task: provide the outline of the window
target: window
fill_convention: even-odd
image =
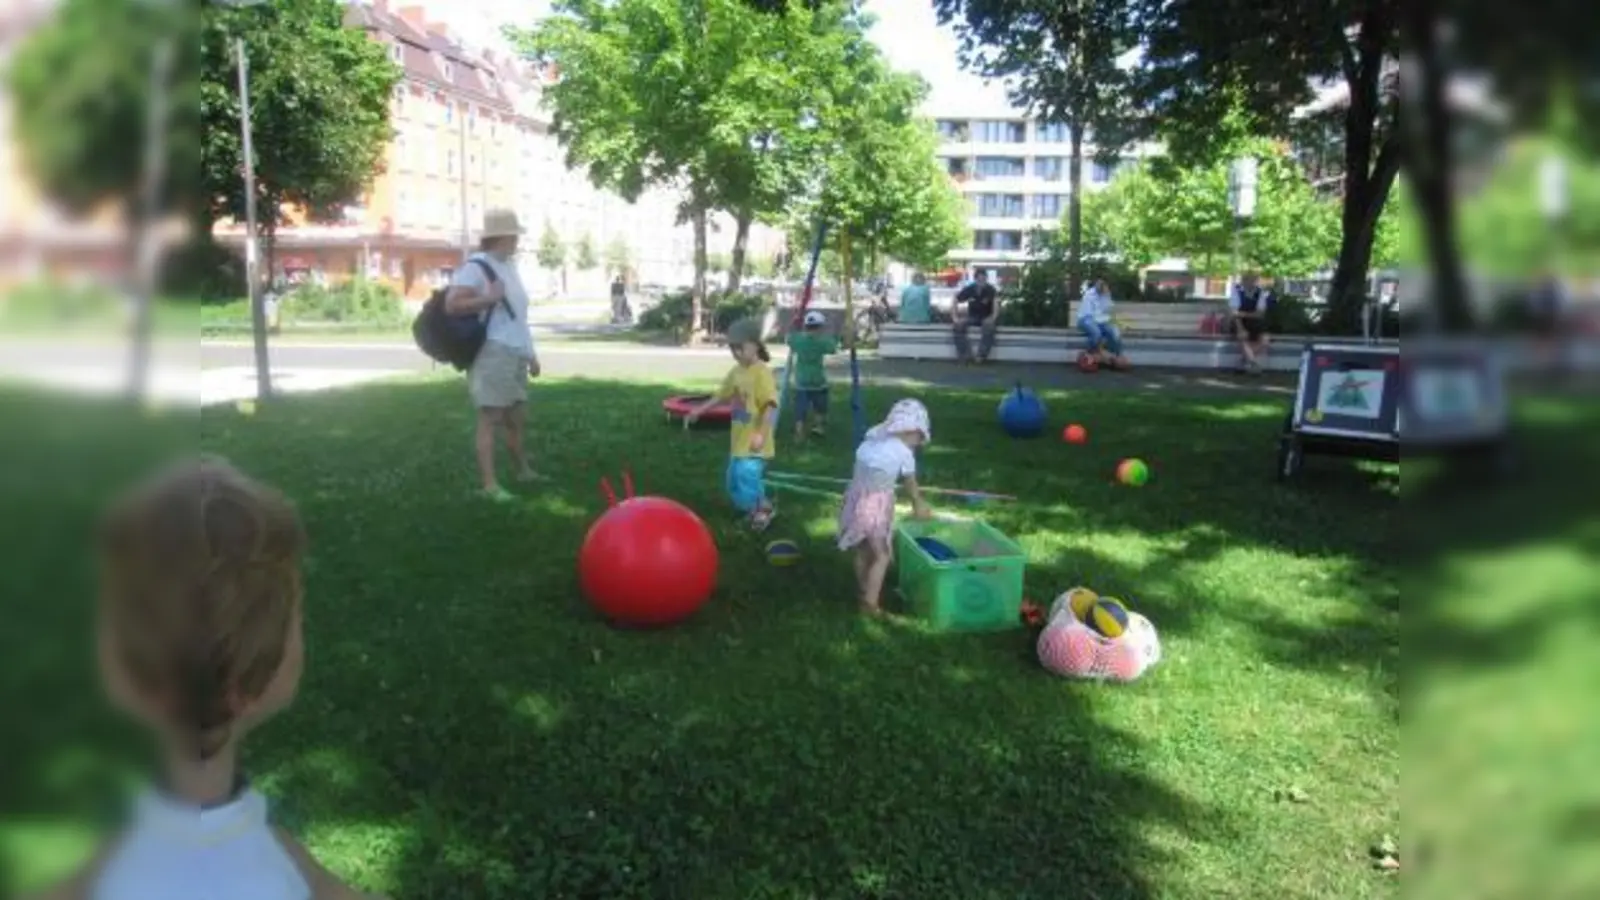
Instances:
[[[452,177],[456,175],[457,167],[457,155],[454,149],[447,150],[447,157],[446,174]]]
[[[947,173],[953,177],[964,178],[968,175],[968,160],[961,158],[950,158],[945,161]]]
[[[1023,216],[1024,198],[1022,194],[980,194],[975,196],[976,204],[976,214],[985,217],[1012,218],[1019,218]]]
[[[975,122],[976,141],[980,143],[1023,143],[1025,139],[1025,128],[1024,123],[1015,121],[993,120]]]
[[[1111,181],[1115,174],[1118,167],[1116,164],[1108,164],[1100,162],[1094,162],[1091,173],[1091,183],[1098,185],[1102,185]]]
[[[1041,123],[1036,126],[1036,141],[1043,143],[1067,143],[1070,139],[1067,127],[1064,123]]]
[[[975,164],[975,174],[978,179],[1005,178],[1021,177],[1025,175],[1025,163],[1022,158],[1000,157],[979,157]]]
[[[467,104],[466,108],[467,112],[467,120],[469,132],[476,134],[477,122],[478,118],[476,105]]]
[[[1022,231],[980,230],[974,231],[973,246],[975,250],[1010,251],[1020,250],[1022,243]]]
[[[403,65],[404,61],[404,48],[402,44],[398,43],[394,43],[390,45],[390,55],[391,59],[394,63]]]
[[[1048,181],[1062,181],[1066,179],[1067,169],[1067,159],[1063,157],[1039,157],[1034,160],[1034,173],[1036,177]]]
[[[936,130],[942,140],[954,142],[967,142],[970,138],[968,122],[956,120],[939,120],[936,124]]]
[[[444,122],[447,124],[453,123],[455,111],[453,102],[449,100],[443,100],[444,108]]]
[[[396,166],[402,168],[409,168],[408,148],[405,136],[402,134],[396,136],[392,147],[392,157]]]
[[[1065,208],[1065,196],[1060,194],[1041,194],[1033,196],[1033,218],[1055,220],[1060,218]]]
[[[404,84],[397,84],[393,90],[392,101],[392,110],[397,115],[403,112],[406,90]]]

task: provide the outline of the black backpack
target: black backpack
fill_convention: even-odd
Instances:
[[[445,286],[433,292],[413,321],[412,330],[415,343],[426,355],[438,362],[448,364],[463,372],[471,367],[486,340],[489,316],[476,313],[461,315],[453,315],[447,311],[445,299],[451,287]],[[469,260],[482,268],[491,285],[499,280],[492,267],[481,258]],[[515,314],[506,298],[502,297],[501,304],[514,322]]]

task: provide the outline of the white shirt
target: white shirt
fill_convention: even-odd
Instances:
[[[1083,293],[1077,319],[1081,321],[1087,318],[1098,323],[1109,322],[1111,317],[1110,313],[1114,302],[1110,296],[1101,292],[1096,288],[1091,288]]]
[[[139,799],[129,828],[102,867],[89,895],[92,900],[310,900],[312,892],[304,874],[269,826],[267,800],[255,790],[247,789],[236,799],[220,807],[201,809],[185,806],[152,791]]]
[[[896,437],[889,436],[882,438],[865,440],[856,451],[854,478],[855,483],[866,490],[874,491],[893,490],[902,478],[914,476],[916,471],[915,455],[909,446]]]
[[[492,268],[505,288],[505,298],[515,315],[514,319],[508,315],[504,305],[497,303],[488,314],[487,340],[509,347],[530,359],[534,356],[534,347],[527,316],[529,298],[515,266],[481,252],[474,254],[454,271],[451,281],[452,286],[472,287],[480,291],[487,290],[489,282],[481,267],[471,260],[483,260]]]

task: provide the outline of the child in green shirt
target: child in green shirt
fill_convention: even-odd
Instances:
[[[813,310],[806,313],[803,320],[803,330],[790,335],[787,342],[790,348],[789,364],[793,369],[793,414],[796,443],[804,441],[809,420],[811,435],[824,436],[829,400],[829,388],[825,367],[825,357],[839,351],[839,340],[834,336],[825,333],[826,317],[821,311]]]

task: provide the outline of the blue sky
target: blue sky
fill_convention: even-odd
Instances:
[[[992,109],[1006,105],[1004,88],[963,71],[956,57],[958,42],[953,30],[939,26],[930,0],[868,0],[866,7],[879,21],[871,34],[895,68],[920,74],[931,85],[930,109],[953,109],[957,110]],[[500,24],[532,22],[549,10],[549,0],[425,0],[431,15],[445,22],[470,42],[483,44],[496,38]],[[396,6],[404,5],[407,0],[390,0]]]

